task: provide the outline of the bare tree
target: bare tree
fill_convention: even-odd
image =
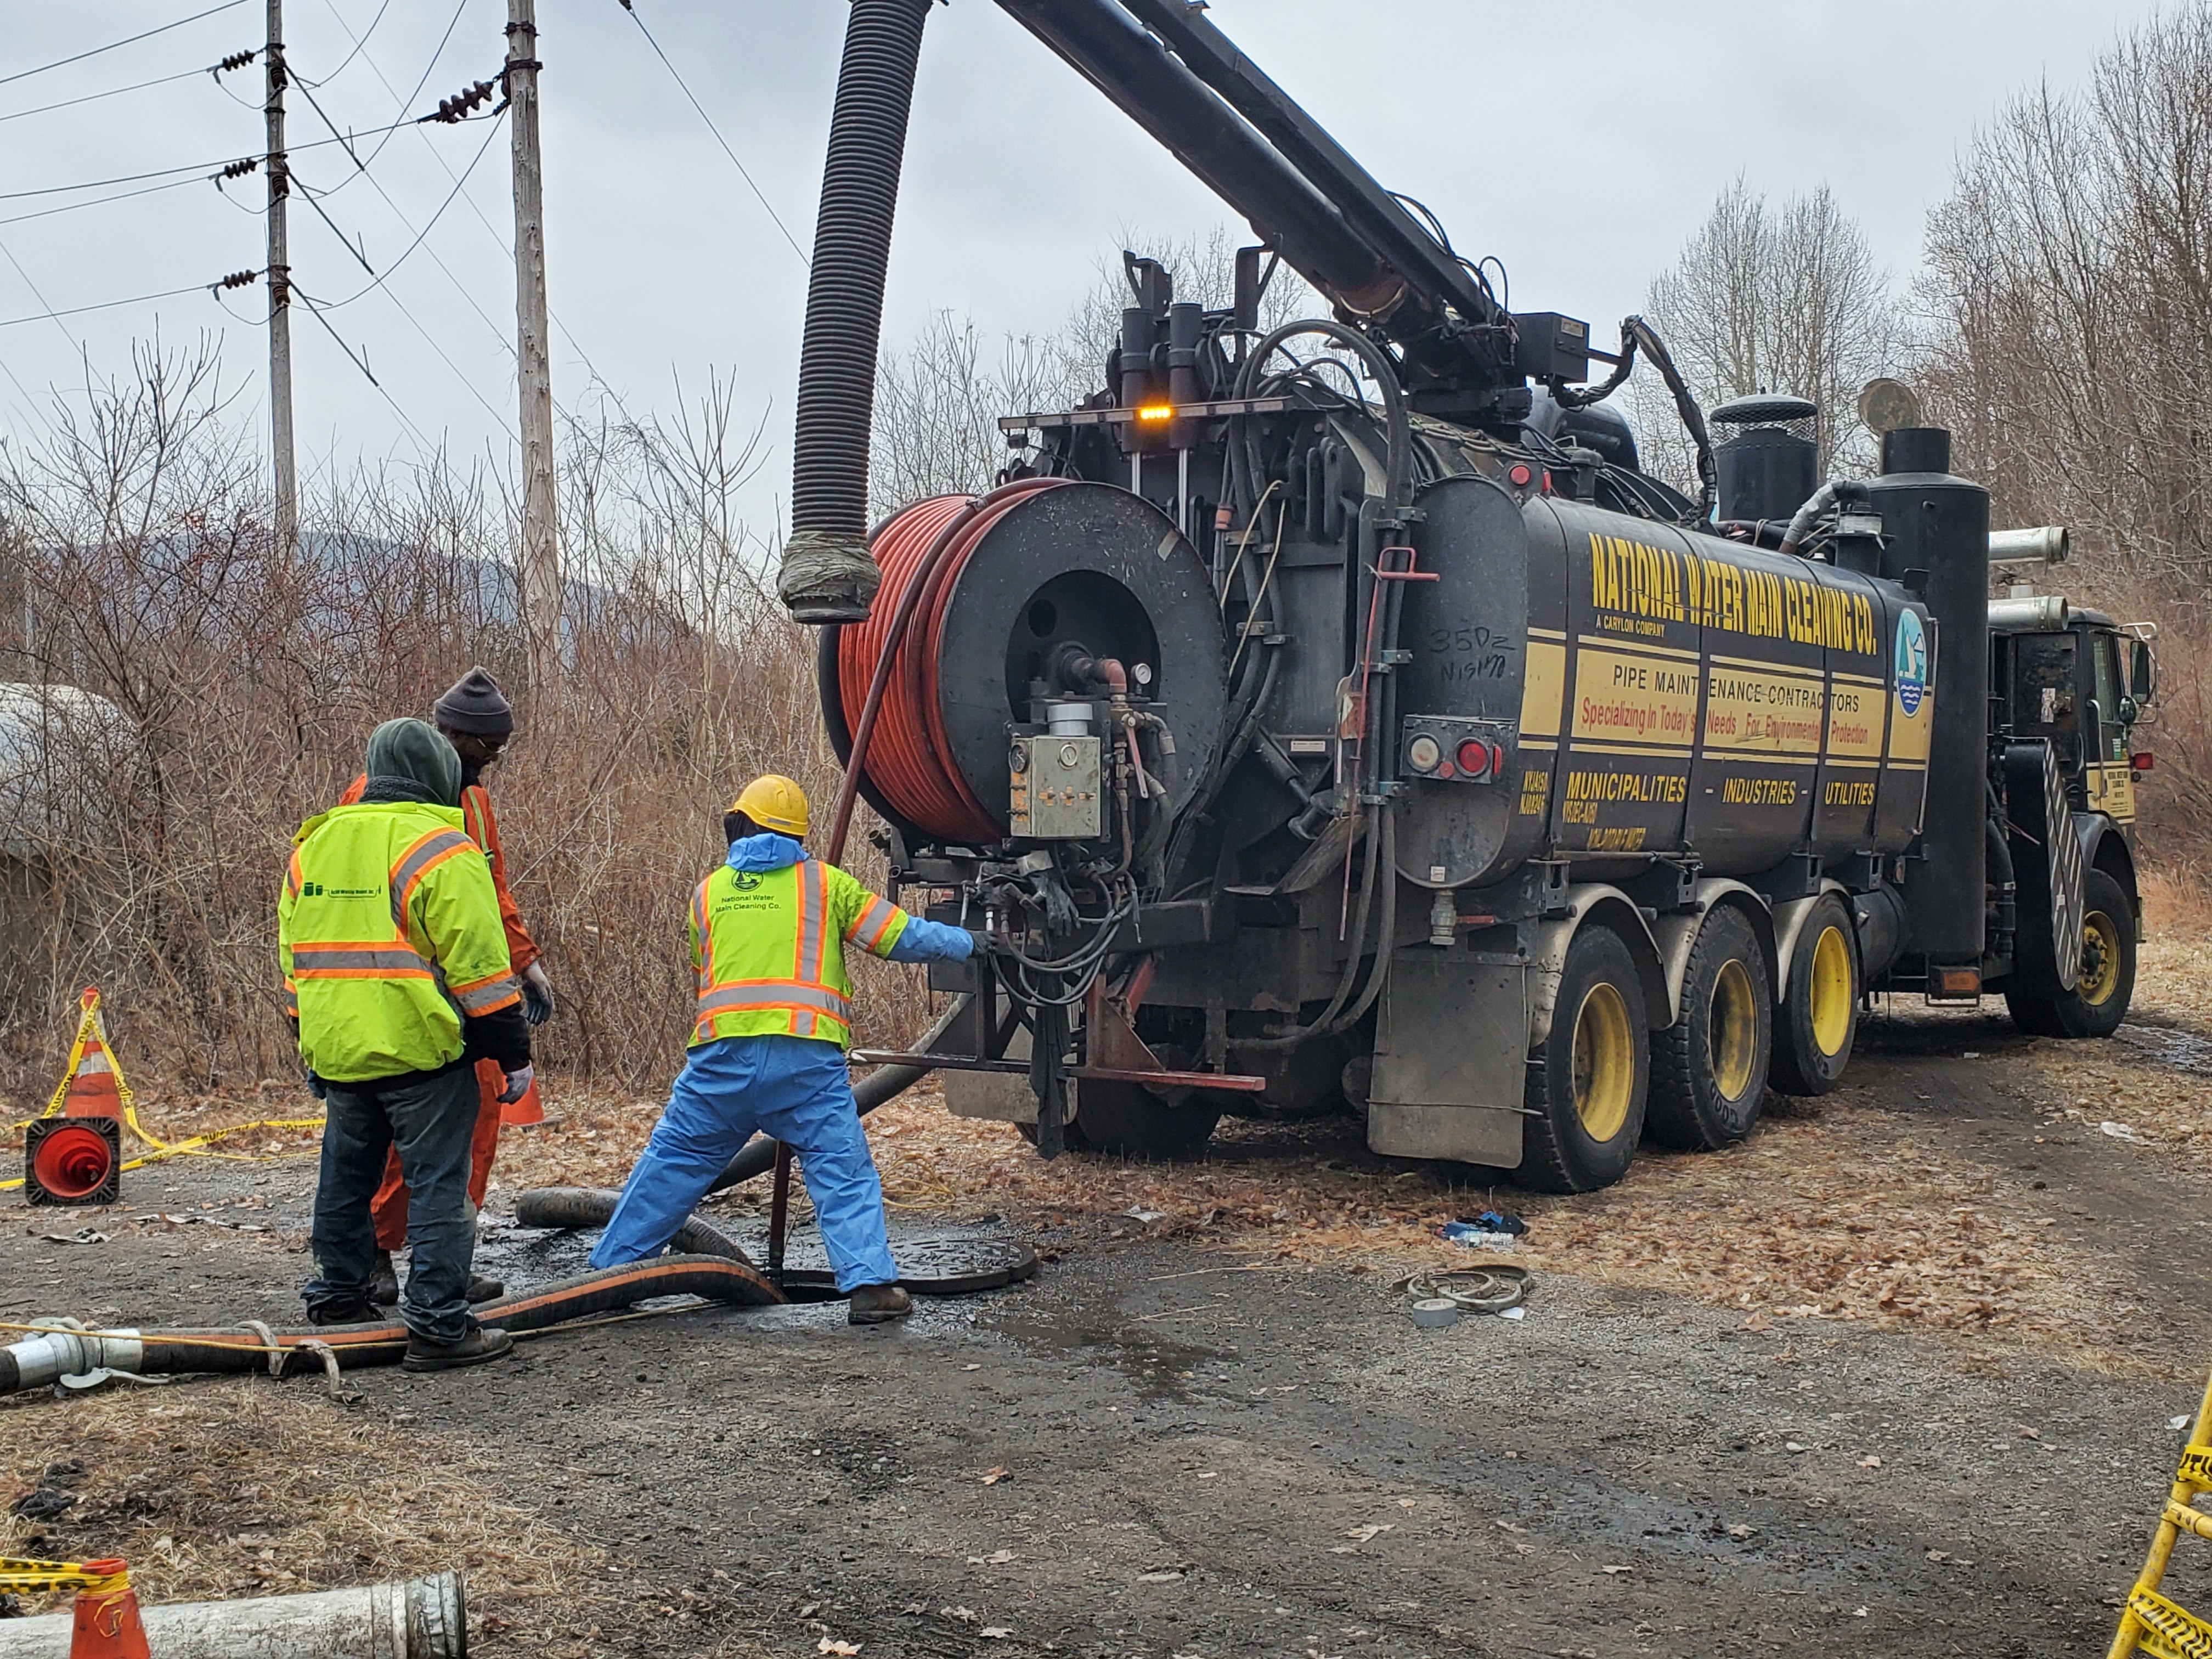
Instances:
[[[1899,314],[1887,274],[1878,266],[1861,228],[1840,209],[1826,185],[1774,206],[1740,175],[1717,198],[1708,219],[1688,240],[1674,266],[1653,279],[1644,313],[1661,334],[1702,404],[1710,404],[1765,391],[1804,397],[1817,405],[1821,446],[1831,464],[1849,471],[1871,465],[1871,444],[1854,418],[1855,397],[1865,381],[1891,367],[1899,348]],[[1668,397],[1652,375],[1639,375],[1631,387],[1631,411],[1652,469],[1685,485],[1694,477],[1688,447]]]
[[[2077,533],[2069,588],[2126,615],[2158,618],[2165,636],[2161,787],[2145,797],[2185,809],[2160,827],[2198,832],[2212,806],[2212,697],[2203,671],[2212,654],[2212,3],[2199,0],[2130,29],[2099,58],[2083,89],[2063,96],[2042,84],[2005,105],[1960,159],[1950,197],[1930,214],[1919,298],[1923,316],[1916,374],[1935,417],[1954,428],[1960,467],[1991,483],[2000,522],[2067,522]]]

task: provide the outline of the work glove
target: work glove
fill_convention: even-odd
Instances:
[[[506,1073],[506,1089],[496,1097],[501,1104],[512,1103],[520,1099],[527,1092],[534,1080],[534,1066],[526,1064],[518,1071]]]
[[[556,1000],[550,981],[540,965],[535,962],[522,971],[521,990],[526,1020],[532,1027],[543,1025],[553,1018],[556,1010]]]

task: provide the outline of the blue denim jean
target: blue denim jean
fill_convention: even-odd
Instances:
[[[393,1088],[325,1080],[326,1116],[311,1239],[315,1274],[302,1291],[310,1310],[367,1296],[377,1251],[370,1207],[392,1145],[397,1144],[409,1189],[408,1243],[413,1255],[399,1312],[411,1333],[440,1341],[457,1341],[474,1323],[466,1296],[475,1243],[476,1212],[467,1192],[472,1138],[480,1103],[474,1067],[462,1066]]]
[[[611,1267],[660,1253],[735,1153],[760,1129],[793,1147],[839,1290],[896,1282],[879,1182],[853,1094],[844,1052],[837,1044],[819,1039],[765,1036],[716,1039],[691,1049],[669,1101],[589,1261],[593,1268]]]

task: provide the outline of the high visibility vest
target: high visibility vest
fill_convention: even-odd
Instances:
[[[480,783],[464,787],[460,804],[465,831],[483,849],[497,894],[514,970],[520,974],[542,954],[527,929],[507,882],[502,847],[497,821],[486,788]],[[367,775],[357,775],[341,797],[341,805],[358,803],[366,789]]]
[[[307,820],[297,834],[279,904],[279,956],[287,1007],[299,1019],[301,1057],[317,1075],[337,1082],[360,1082],[448,1066],[463,1054],[463,1018],[488,1014],[520,1002],[495,889],[480,848],[464,831],[459,809],[401,802],[343,806]]]
[[[722,866],[699,884],[693,896],[689,923],[697,996],[691,1047],[726,1036],[780,1035],[814,1038],[850,1046],[852,988],[844,966],[843,947],[848,940],[878,956],[887,955],[904,930],[909,916],[842,870],[809,857],[781,870],[744,873]]]

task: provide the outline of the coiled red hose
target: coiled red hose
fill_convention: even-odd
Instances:
[[[969,844],[994,842],[1005,833],[1000,816],[978,799],[960,771],[944,726],[939,696],[942,625],[950,597],[970,553],[1007,511],[1024,497],[1066,481],[1036,477],[1004,485],[977,499],[950,495],[920,501],[895,515],[875,537],[870,550],[884,576],[869,620],[841,629],[837,664],[841,701],[866,723],[870,703],[880,698],[865,753],[857,749],[852,759],[901,816],[919,829],[948,842]],[[902,641],[879,689],[876,684],[880,660],[895,640]]]

